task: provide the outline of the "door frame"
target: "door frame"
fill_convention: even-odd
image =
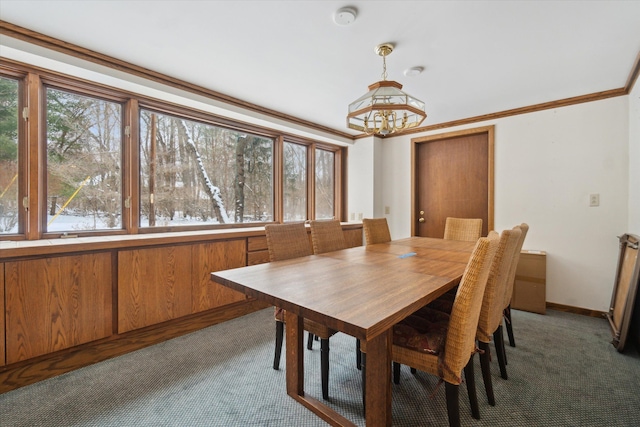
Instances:
[[[462,136],[466,136],[486,133],[487,137],[488,151],[487,149],[488,171],[487,182],[488,196],[487,217],[488,219],[487,230],[490,231],[494,229],[494,143],[495,125],[481,127],[462,130],[414,138],[411,139],[411,235],[416,236],[416,224],[418,218],[416,214],[416,200],[417,176],[416,153],[418,144],[420,144],[449,139]]]

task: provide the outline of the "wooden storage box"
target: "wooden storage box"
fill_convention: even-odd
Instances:
[[[534,251],[522,250],[516,272],[513,292],[511,304],[511,308],[543,314],[546,312],[546,252],[542,251]]]

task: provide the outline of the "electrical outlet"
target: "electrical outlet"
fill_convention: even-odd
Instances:
[[[598,207],[599,205],[599,193],[589,194],[589,206],[592,207]]]
[[[384,213],[388,215],[389,213],[390,215],[390,208],[389,206],[385,206],[384,211]]]

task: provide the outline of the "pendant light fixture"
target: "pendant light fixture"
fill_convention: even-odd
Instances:
[[[350,104],[347,119],[348,127],[365,133],[369,135],[386,136],[393,134],[399,134],[409,129],[419,126],[426,117],[424,102],[402,91],[402,85],[395,81],[387,81],[386,58],[393,50],[394,46],[388,42],[377,46],[374,51],[383,58],[383,67],[382,80],[368,86],[369,92]]]

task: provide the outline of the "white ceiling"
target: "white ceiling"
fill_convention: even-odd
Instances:
[[[399,81],[407,92],[426,102],[428,116],[422,126],[431,125],[515,108],[624,87],[640,49],[640,1],[208,1],[29,1],[0,0],[1,20],[262,106],[343,132],[356,133],[345,129],[347,105],[366,92],[368,85],[381,79],[382,59],[373,51],[376,44],[394,42],[395,50],[387,59],[388,79]],[[348,5],[357,9],[357,20],[349,26],[338,26],[332,21],[335,10]],[[425,67],[418,77],[404,77],[403,70],[415,66]]]

